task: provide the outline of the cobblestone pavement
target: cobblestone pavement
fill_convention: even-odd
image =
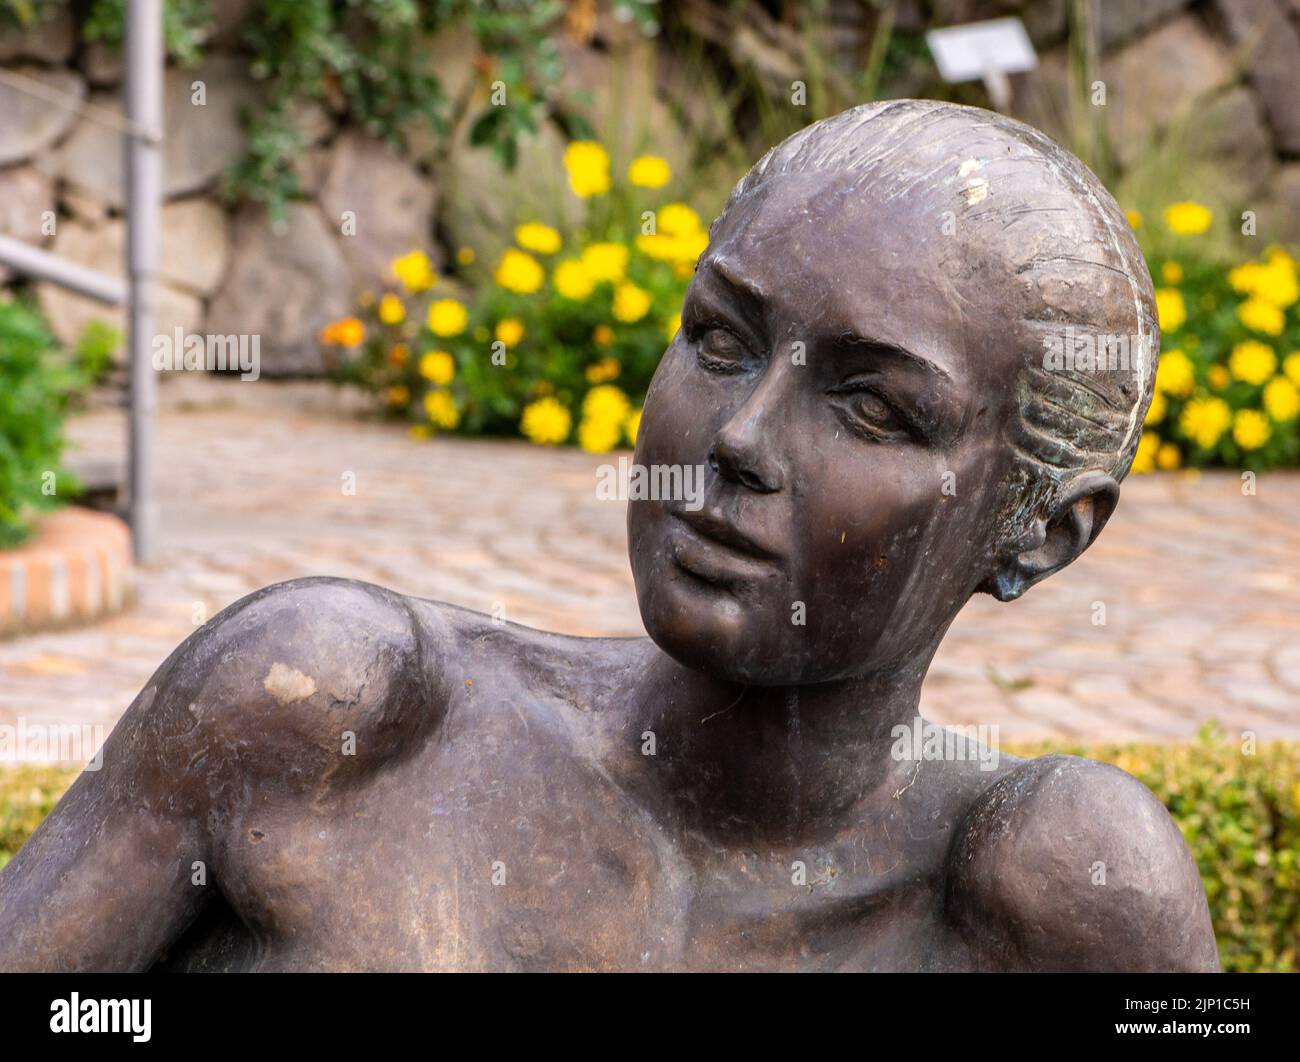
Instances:
[[[266,583],[315,573],[352,577],[487,612],[503,605],[506,619],[583,636],[642,634],[625,553],[624,506],[595,499],[594,457],[571,451],[548,451],[520,444],[453,440],[413,441],[398,427],[312,414],[209,410],[163,413],[159,427],[158,489],[161,507],[162,557],[137,575],[137,602],[129,611],[97,626],[0,643],[0,720],[112,725],[167,653],[205,617]],[[1243,496],[1237,475],[1133,477],[1109,529],[1081,561],[1010,606],[977,597],[957,619],[932,668],[922,698],[926,716],[948,724],[998,724],[1003,741],[1053,736],[1089,739],[1187,739],[1208,719],[1269,738],[1300,736],[1300,474],[1261,475],[1256,496]],[[108,411],[84,415],[71,426],[79,445],[100,456],[122,449],[121,415]],[[1105,625],[1094,624],[1096,601],[1105,604]],[[355,495],[343,491],[346,473],[355,474]]]

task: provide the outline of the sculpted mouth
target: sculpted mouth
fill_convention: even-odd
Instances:
[[[733,594],[755,593],[760,585],[779,575],[779,557],[739,531],[730,523],[711,513],[682,511],[672,513],[678,522],[668,536],[669,553],[677,568],[697,580]]]
[[[698,534],[714,542],[719,543],[748,557],[760,560],[770,561],[779,559],[778,555],[762,546],[754,540],[741,532],[718,514],[704,510],[684,510],[671,512],[673,516],[684,523]]]

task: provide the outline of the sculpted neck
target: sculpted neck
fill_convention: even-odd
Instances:
[[[665,802],[691,826],[720,839],[796,841],[832,828],[851,813],[890,799],[907,770],[891,756],[896,725],[910,726],[916,715],[921,685],[934,648],[902,668],[852,679],[813,685],[777,687],[742,686],[687,668],[657,651],[637,690],[634,711],[638,734],[653,733],[655,756],[642,756],[638,786],[650,800]]]

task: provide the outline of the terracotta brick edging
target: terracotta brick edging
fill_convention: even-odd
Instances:
[[[14,549],[0,549],[0,637],[71,625],[120,611],[129,598],[133,576],[131,538],[128,527],[115,515],[71,506],[40,517],[29,540]]]

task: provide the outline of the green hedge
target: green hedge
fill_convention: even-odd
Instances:
[[[1300,943],[1300,742],[1276,742],[1261,745],[1253,756],[1208,728],[1197,742],[1181,745],[1069,745],[1057,742],[1007,749],[1019,756],[1063,752],[1111,762],[1134,775],[1161,797],[1180,827],[1196,859],[1206,889],[1224,970],[1244,972],[1295,971]],[[0,863],[2,867],[51,808],[77,772],[25,766],[0,770]]]
[[[61,795],[78,775],[79,771],[52,767],[43,767],[27,765],[11,766],[0,767],[0,869],[5,866],[29,836],[50,812]]]
[[[77,480],[59,467],[65,443],[63,425],[71,402],[101,375],[118,340],[115,331],[102,323],[88,326],[73,352],[61,350],[38,311],[29,302],[0,293],[0,548],[15,545],[27,537],[33,513],[54,508],[79,491]]]

